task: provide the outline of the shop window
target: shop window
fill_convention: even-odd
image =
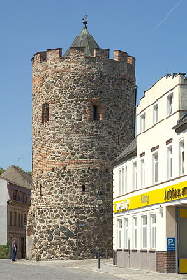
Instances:
[[[117,245],[118,249],[121,249],[122,247],[122,219],[118,219],[120,220],[117,220],[117,233],[118,231],[117,238]]]
[[[126,218],[124,218],[124,248],[127,249],[128,249],[128,219]]]
[[[42,105],[42,123],[44,123],[48,121],[49,121],[49,104],[47,103],[43,104]]]
[[[151,243],[151,249],[156,249],[156,214],[151,214],[151,221],[150,225],[151,227],[150,231]]]
[[[141,233],[142,247],[141,245],[142,249],[147,249],[147,215],[143,215],[141,218],[142,223],[141,224],[142,228]]]
[[[136,249],[137,249],[137,217],[133,217],[133,248]]]

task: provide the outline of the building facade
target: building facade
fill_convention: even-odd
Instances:
[[[32,180],[31,175],[21,171],[20,169],[14,166],[10,166],[6,171],[1,174],[0,179],[0,208],[1,216],[0,220],[1,224],[0,237],[0,245],[6,245],[8,241],[10,244],[15,237],[18,245],[17,258],[25,258],[26,250],[26,231],[27,217],[30,205],[31,187],[31,182]]]
[[[114,198],[113,202],[114,210],[113,216],[114,224],[114,261],[117,265],[161,272],[172,272],[187,273],[187,243],[185,237],[187,233],[187,159],[186,155],[187,147],[187,140],[186,136],[187,130],[186,120],[187,106],[187,79],[184,74],[179,73],[165,76],[158,81],[147,91],[137,107],[137,136],[116,160],[114,171]]]
[[[125,145],[134,138],[134,114],[136,94],[135,89],[135,59],[123,51],[114,51],[114,59],[109,59],[109,50],[100,48],[87,29],[86,22],[84,27],[80,34],[76,37],[70,49],[63,55],[61,49],[49,50],[35,54],[32,60],[33,78],[33,115],[32,119],[33,151],[33,183],[31,205],[27,230],[27,254],[29,258],[53,259],[93,257],[98,249],[106,256],[112,254],[112,161],[122,150]],[[97,203],[97,197],[102,198],[102,204],[99,209]]]

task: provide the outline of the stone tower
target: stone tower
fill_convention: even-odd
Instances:
[[[85,22],[85,26],[81,32],[75,39],[69,50],[62,56],[62,49],[52,49],[42,52],[36,53],[32,59],[33,97],[32,131],[33,139],[33,183],[31,205],[27,227],[27,256],[31,258],[52,259],[75,258],[82,258],[93,257],[99,245],[102,254],[111,255],[112,251],[112,196],[113,192],[112,163],[116,157],[134,137],[135,83],[135,59],[124,52],[118,50],[114,51],[114,59],[109,59],[109,49],[100,49],[94,38],[90,35]],[[102,205],[98,206],[97,201],[98,194],[102,199]]]

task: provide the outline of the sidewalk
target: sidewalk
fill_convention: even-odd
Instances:
[[[127,269],[118,267],[113,265],[113,260],[111,259],[101,259],[101,266],[99,270],[98,267],[98,263],[96,259],[89,259],[87,260],[62,260],[40,261],[38,262],[34,261],[18,260],[17,262],[18,264],[33,265],[37,265],[47,267],[59,267],[57,268],[64,267],[74,269],[79,269],[88,271],[92,271],[97,273],[100,274],[100,273],[112,275],[119,278],[127,280],[170,280],[187,279],[187,274],[166,273],[168,274],[162,273],[153,272],[131,269]]]

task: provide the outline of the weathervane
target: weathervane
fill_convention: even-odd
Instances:
[[[87,15],[86,15],[82,18],[83,21],[83,25],[84,23],[86,30],[87,28]]]

